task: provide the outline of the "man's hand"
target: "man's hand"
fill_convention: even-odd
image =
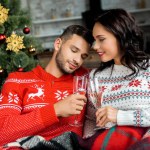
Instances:
[[[80,94],[73,94],[71,95],[70,95],[64,99],[54,104],[54,108],[57,116],[60,117],[67,117],[73,115],[80,114],[87,100],[85,96]]]
[[[101,127],[105,127],[105,126],[108,122],[117,123],[117,116],[118,110],[110,106],[106,106],[108,107],[99,108],[96,112],[96,120],[97,126]]]

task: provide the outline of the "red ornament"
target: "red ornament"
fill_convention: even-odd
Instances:
[[[23,70],[23,68],[21,67],[17,70],[20,72],[24,71]]]
[[[25,27],[23,30],[24,34],[29,34],[30,32],[30,28],[29,27]]]
[[[0,44],[2,44],[6,41],[6,37],[5,34],[0,34]]]

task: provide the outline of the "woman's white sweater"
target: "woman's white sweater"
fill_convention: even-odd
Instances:
[[[118,109],[119,110],[117,116],[117,125],[124,126],[124,125],[131,126],[137,126],[146,127],[150,126],[150,67],[146,70],[144,70],[140,71],[138,75],[134,78],[129,80],[124,78],[125,76],[130,74],[132,71],[128,68],[122,65],[114,65],[113,69],[112,71],[112,67],[103,70],[103,71],[99,72],[94,75],[95,69],[92,70],[90,74],[90,80],[88,88],[88,96],[87,115],[87,119],[85,122],[85,127],[86,129],[86,124],[90,125],[90,121],[93,121],[95,114],[96,108],[95,108],[97,100],[99,95],[98,95],[102,90],[101,100],[101,104],[99,107],[111,106]],[[114,126],[109,124],[110,126],[108,127]]]

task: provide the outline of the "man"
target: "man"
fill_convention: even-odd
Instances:
[[[87,70],[81,67],[83,60],[87,58],[89,49],[93,42],[93,38],[90,32],[85,28],[79,25],[71,25],[65,29],[61,36],[55,40],[54,45],[54,52],[52,57],[50,61],[44,71],[39,65],[30,72],[19,72],[11,73],[8,77],[2,89],[0,97],[0,145],[15,141],[16,139],[28,136],[38,135],[42,137],[47,140],[50,140],[62,134],[67,131],[71,131],[79,135],[82,135],[82,127],[70,126],[70,125],[74,120],[74,115],[81,114],[79,119],[83,120],[83,109],[87,98],[83,95],[77,94],[72,93],[73,89],[72,84],[74,75],[83,75],[87,74]]]

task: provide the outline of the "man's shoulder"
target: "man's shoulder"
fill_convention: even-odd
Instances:
[[[33,68],[33,69],[29,71],[24,71],[26,72],[22,71],[24,72],[17,71],[9,73],[8,78],[15,78],[13,77],[18,78],[31,77],[32,77],[34,73],[35,72],[33,71],[38,69],[38,67],[37,67]]]

